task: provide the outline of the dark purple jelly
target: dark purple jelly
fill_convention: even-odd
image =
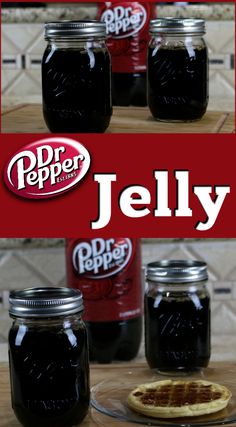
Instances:
[[[149,366],[160,371],[174,371],[178,370],[189,371],[200,368],[207,367],[210,357],[210,300],[208,296],[201,296],[196,293],[182,293],[181,298],[172,291],[171,295],[164,295],[160,294],[150,295],[145,297],[145,344],[146,356]]]
[[[110,56],[108,51],[104,48],[100,47],[86,48],[54,48],[49,45],[44,53],[42,63],[43,112],[45,121],[48,127],[51,132],[64,132],[69,133],[78,132],[89,133],[93,132],[101,133],[105,131],[109,125],[112,113]]]
[[[208,66],[207,51],[206,47],[191,47],[187,49],[185,46],[173,48],[165,46],[161,48],[153,47],[149,47],[148,58],[148,104],[153,117],[159,120],[168,121],[191,121],[200,119],[206,111],[208,103]]]
[[[31,326],[29,321],[15,323],[9,333],[9,352],[12,400],[13,409],[19,421],[26,427],[63,427],[70,426],[80,423],[88,412],[89,402],[89,383],[86,330],[84,326],[71,328],[71,326],[61,325],[55,326],[55,319],[48,319],[53,328],[35,325]]]

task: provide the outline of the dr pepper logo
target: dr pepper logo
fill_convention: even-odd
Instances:
[[[137,33],[145,26],[147,19],[147,14],[146,10],[144,6],[137,2],[117,2],[113,4],[109,1],[109,7],[102,13],[101,20],[106,23],[106,30],[107,34],[111,36],[115,39],[120,39],[135,35]]]
[[[40,140],[29,144],[23,147],[12,156],[5,167],[4,176],[4,180],[9,190],[22,197],[38,199],[57,196],[71,189],[84,177],[88,170],[90,165],[90,157],[89,153],[85,147],[76,141],[68,138],[55,137]]]
[[[130,261],[132,254],[132,243],[130,239],[126,238],[111,238],[109,239],[97,238],[90,240],[82,240],[73,248],[72,261],[73,265],[78,274],[91,279],[100,279],[109,277],[115,275],[125,268],[125,267]]]

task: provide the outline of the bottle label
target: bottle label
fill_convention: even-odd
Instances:
[[[116,240],[118,239],[109,239],[105,240],[101,238],[93,239],[89,242],[82,241],[76,245],[73,251],[73,266],[79,275],[83,274],[85,277],[93,279],[110,277],[116,274],[124,268],[129,263],[132,253],[132,245],[130,239]]]
[[[99,8],[99,18],[106,23],[107,38],[107,45],[112,57],[112,70],[116,73],[125,73],[146,72],[146,60],[147,48],[149,37],[148,31],[151,13],[151,6],[147,3],[114,1],[116,2],[107,2]]]
[[[106,31],[108,36],[111,36],[115,39],[121,39],[125,38],[130,37],[136,34],[146,25],[147,19],[147,12],[145,8],[140,3],[135,3],[136,7],[133,7],[133,4],[125,3],[111,5],[110,8],[104,11],[101,16],[101,20],[106,23]]]
[[[68,243],[67,251],[68,261],[67,269],[69,286],[80,289],[83,295],[85,309],[83,317],[84,320],[97,322],[102,321],[115,321],[127,320],[142,315],[142,300],[141,279],[140,250],[139,246],[135,240],[126,238],[111,238],[109,239],[97,238],[95,239],[83,239]]]

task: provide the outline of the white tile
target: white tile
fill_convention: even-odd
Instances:
[[[223,361],[234,362],[235,364],[236,356],[236,335],[234,334],[224,334],[223,340],[221,335],[213,335],[212,338],[212,348],[211,361],[219,362]]]
[[[235,93],[235,71],[233,70],[221,70],[221,75],[228,84],[233,88],[233,89]]]
[[[159,244],[161,245],[155,244],[156,245],[150,244],[146,244],[142,246],[142,259],[143,265],[146,265],[147,263],[157,261],[163,259],[169,259],[172,253],[172,252],[176,250],[176,247],[174,243],[172,244],[164,243],[166,244]]]
[[[232,288],[233,295],[233,299],[236,300],[236,282],[234,282]]]
[[[228,301],[232,300],[233,296],[233,283],[228,281],[216,281],[212,283],[213,285],[213,290],[212,288],[213,294],[213,299],[216,301]]]
[[[210,276],[216,280],[231,280],[230,274],[235,265],[236,243],[234,239],[229,239],[225,241],[215,240],[210,240],[208,241],[204,239],[203,242],[189,243],[190,250],[195,253],[197,257],[201,257],[203,259],[207,262],[209,268]]]
[[[20,256],[23,261],[28,265],[30,269],[34,271],[36,276],[38,275],[43,277],[46,279],[47,283],[53,286],[57,286],[66,285],[65,280],[65,269],[66,263],[64,250],[58,249],[52,250],[34,250],[25,252],[25,251],[20,252]]]
[[[7,343],[0,343],[0,362],[3,362],[8,363],[8,347]],[[5,419],[3,422],[3,426],[5,421]]]
[[[13,252],[8,251],[1,257],[0,268],[0,289],[3,290],[18,289],[22,289],[26,287],[37,286],[41,286],[45,285],[46,279],[37,274],[33,269],[29,269],[28,266],[24,264],[19,256],[18,258],[18,254]]]
[[[2,90],[1,88],[3,95],[7,90],[7,88],[12,86],[16,80],[20,77],[21,73],[21,71],[15,70],[4,70],[3,68],[2,72],[1,85]]]
[[[223,70],[221,71],[227,70],[231,70],[232,68],[231,61],[231,57],[232,55],[228,53],[229,54],[219,53],[210,53],[209,58],[209,65],[210,71],[219,70]]]
[[[15,52],[26,52],[35,42],[38,43],[38,39],[43,37],[43,26],[40,24],[2,24],[2,53],[10,53],[6,51],[10,47],[15,49]]]
[[[26,50],[25,52],[27,53],[31,53],[36,55],[40,55],[42,56],[45,49],[47,45],[47,43],[44,39],[44,27],[42,26],[41,25],[38,29],[37,33],[34,38],[30,40]]]
[[[223,112],[221,111],[230,112],[234,112],[235,110],[235,97],[231,96],[226,98],[210,96],[208,105],[209,111],[218,111]]]
[[[16,69],[20,70],[22,67],[22,58],[20,54],[2,54],[2,69]]]
[[[9,28],[9,25],[4,24],[2,25],[1,34],[2,39],[1,44],[2,54],[16,54],[20,52],[19,48],[18,47],[13,38],[13,40],[11,39],[10,34],[12,30],[10,26]]]
[[[234,53],[235,39],[235,25],[234,21],[208,21],[206,24],[207,31],[205,37],[210,52],[227,53]]]
[[[235,311],[236,307],[236,302],[231,303],[229,302],[225,302],[219,301],[221,302],[212,302],[212,313],[211,330],[213,335],[235,334],[236,332],[236,315]]]
[[[209,90],[210,96],[219,97],[234,97],[235,93],[235,91],[233,83],[232,83],[234,78],[233,75],[234,71],[229,71],[229,78],[226,78],[226,72],[213,72],[209,81]],[[232,76],[230,76],[230,73],[232,73]]]
[[[4,95],[7,96],[20,96],[24,97],[28,95],[32,96],[41,94],[41,71],[42,70],[39,69],[35,70],[25,70],[20,73],[14,81],[6,87],[5,86]]]
[[[41,63],[42,57],[41,55],[33,54],[30,53],[25,55],[25,60],[26,68],[27,70],[34,69],[41,70]]]

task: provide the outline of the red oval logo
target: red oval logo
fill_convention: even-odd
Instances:
[[[106,31],[109,36],[112,36],[113,39],[120,39],[132,36],[139,32],[145,25],[147,21],[147,12],[144,6],[137,2],[122,2],[118,3],[109,5],[109,8],[102,13],[101,20],[106,23]]]
[[[4,180],[9,190],[22,197],[38,199],[58,196],[74,187],[86,174],[90,166],[90,155],[87,149],[83,145],[76,141],[68,138],[56,137],[58,138],[48,138],[31,143],[25,146],[18,151],[11,157],[6,166],[4,172]]]
[[[96,239],[80,241],[73,249],[72,259],[73,265],[78,274],[91,279],[101,279],[110,277],[120,272],[130,261],[132,254],[132,243],[130,239],[126,238],[113,238],[109,239],[97,238]]]

